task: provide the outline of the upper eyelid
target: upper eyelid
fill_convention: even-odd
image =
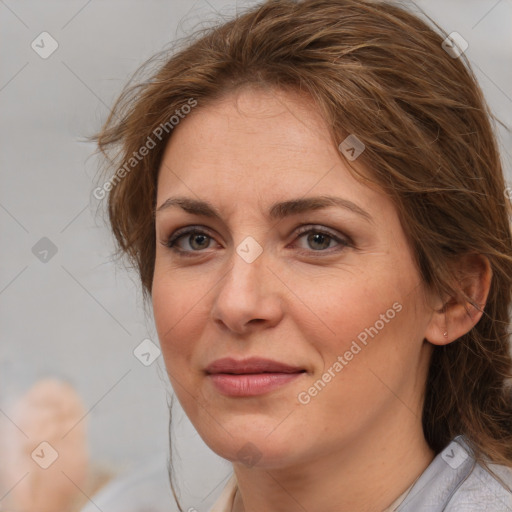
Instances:
[[[171,239],[176,240],[186,235],[194,233],[199,233],[203,232],[212,238],[215,237],[211,235],[212,231],[209,228],[202,226],[191,225],[193,226],[187,226],[180,228],[176,229],[168,238],[170,241]]]
[[[199,232],[203,231],[208,234],[209,233],[213,233],[213,230],[205,226],[199,225],[187,225],[189,226],[184,226],[173,231],[169,238],[173,237],[173,238],[181,236],[188,234],[192,232]],[[334,229],[320,224],[304,223],[297,226],[294,230],[294,232],[301,231],[305,231],[308,229],[322,231],[329,233],[333,236],[347,236],[342,234],[338,234]]]

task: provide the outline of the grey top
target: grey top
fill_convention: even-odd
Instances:
[[[457,436],[442,452],[438,454],[427,468],[410,488],[395,503],[384,511],[403,512],[512,512],[512,468],[489,463],[489,468],[497,474],[504,482],[508,489],[475,460],[473,452],[463,436]],[[223,490],[221,495],[209,512],[230,512],[236,487],[236,480],[233,476]]]
[[[489,464],[489,468],[501,478],[508,489],[495,477],[480,464],[475,461],[473,453],[463,436],[457,436],[431,463],[412,487],[404,500],[395,511],[398,512],[512,512],[512,469],[494,464]]]
[[[489,468],[501,478],[508,489],[475,460],[471,449],[463,436],[458,436],[436,457],[406,493],[404,498],[396,508],[390,508],[396,512],[512,512],[512,468],[489,463]],[[168,512],[176,510],[170,489],[166,467],[160,460],[141,467],[137,471],[122,476],[114,480],[95,496],[81,512],[98,512],[98,508],[104,512]],[[220,496],[210,511],[219,512],[230,511],[237,480],[231,478],[225,486]],[[191,510],[186,505],[183,510]]]

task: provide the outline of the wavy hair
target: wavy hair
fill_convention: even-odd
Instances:
[[[465,335],[445,346],[434,346],[426,385],[422,421],[426,441],[437,454],[457,435],[464,434],[473,446],[477,459],[512,466],[512,398],[510,390],[512,371],[509,336],[512,272],[511,210],[489,109],[465,55],[455,58],[442,47],[446,34],[402,7],[387,2],[362,0],[267,1],[191,35],[170,53],[166,51],[150,61],[150,78],[128,84],[96,139],[110,170],[130,169],[108,187],[108,217],[120,256],[125,254],[138,271],[145,297],[150,297],[155,258],[155,232],[154,215],[158,171],[165,146],[172,134],[168,120],[193,98],[199,109],[245,85],[305,92],[313,99],[329,128],[335,145],[352,133],[367,147],[359,158],[368,172],[364,176],[383,189],[395,204],[425,286],[478,307],[457,288],[456,258],[470,252],[485,255],[490,262],[493,277],[481,320]],[[156,146],[127,168],[127,163],[151,137]],[[157,127],[168,126],[165,132],[155,137]]]

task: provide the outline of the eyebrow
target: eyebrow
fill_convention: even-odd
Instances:
[[[273,204],[270,209],[268,215],[269,219],[278,220],[290,216],[334,206],[347,209],[359,215],[369,222],[374,222],[370,214],[354,203],[344,198],[334,196],[322,195],[324,196],[309,197],[289,200]],[[190,214],[203,216],[214,219],[221,220],[221,214],[211,203],[202,200],[198,200],[183,196],[167,198],[155,211],[155,214],[172,207],[179,207]]]

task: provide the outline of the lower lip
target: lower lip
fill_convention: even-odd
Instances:
[[[257,396],[271,391],[291,382],[301,376],[304,372],[298,373],[273,373],[251,374],[210,374],[209,377],[216,388],[220,393],[230,396]]]

